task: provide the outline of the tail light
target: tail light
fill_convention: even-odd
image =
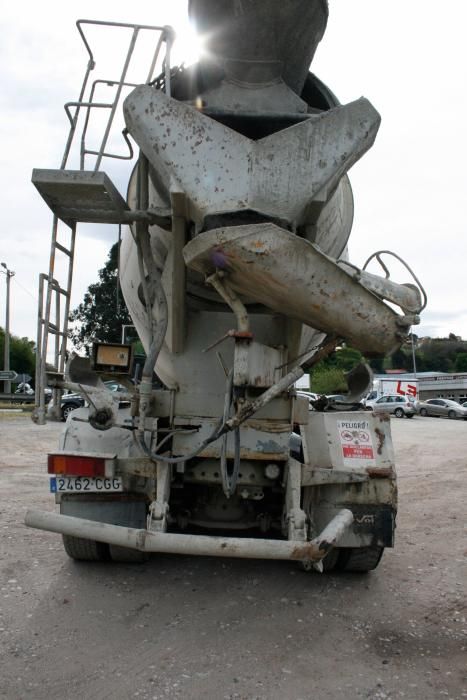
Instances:
[[[69,454],[65,453],[53,453],[48,455],[48,474],[54,474],[71,476],[102,477],[113,477],[115,472],[115,455],[105,454],[93,454],[73,453]]]

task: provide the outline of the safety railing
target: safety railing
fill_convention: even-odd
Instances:
[[[169,26],[155,26],[81,19],[76,22],[78,30],[88,54],[88,62],[78,100],[66,103],[65,108],[70,124],[70,131],[67,140],[61,164],[61,170],[66,167],[75,136],[82,108],[86,111],[85,120],[80,143],[80,168],[84,169],[85,155],[96,155],[96,160],[93,171],[99,171],[103,157],[123,159],[132,159],[133,152],[125,129],[122,134],[129,148],[129,156],[124,156],[106,152],[106,148],[113,124],[118,105],[125,87],[135,87],[136,83],[128,82],[127,77],[138,38],[142,32],[148,31],[160,33],[150,60],[150,64],[144,83],[149,83],[154,80],[156,67],[161,63],[165,81],[165,92],[170,95],[171,85],[171,66],[170,61],[172,45],[175,37],[174,30]],[[122,28],[131,30],[130,39],[119,80],[101,78],[93,82],[86,100],[86,92],[91,72],[97,67],[93,52],[84,30],[88,25],[116,28]],[[110,113],[106,124],[99,149],[86,149],[86,136],[88,131],[91,109],[109,109]],[[97,86],[102,84],[116,88],[113,101],[108,102],[95,102],[94,98]],[[165,55],[161,57],[162,49],[165,44]]]
[[[71,154],[76,152],[74,148],[80,120],[84,115],[79,143],[79,169],[86,170],[86,156],[95,156],[95,161],[92,170],[98,172],[104,158],[108,158],[131,161],[134,157],[133,148],[125,128],[122,133],[127,149],[127,153],[113,153],[107,148],[113,131],[115,117],[126,88],[133,88],[138,84],[127,80],[139,37],[144,33],[150,32],[159,34],[149,55],[149,67],[144,72],[144,79],[138,83],[160,82],[167,95],[171,93],[171,50],[175,35],[171,26],[158,26],[80,19],[76,24],[88,56],[87,64],[78,99],[65,103],[65,110],[70,123],[70,127],[61,163],[60,170],[66,170]],[[40,275],[36,370],[36,397],[35,420],[41,424],[45,423],[46,409],[45,395],[46,375],[52,370],[58,377],[63,375],[66,361],[69,316],[74,262],[76,224],[72,225],[70,244],[66,246],[59,242],[59,218],[54,214],[49,269],[48,274]],[[106,79],[100,76],[89,85],[91,73],[96,69],[96,62],[87,31],[91,27],[114,28],[128,30],[129,39],[119,79]],[[88,147],[87,142],[93,110],[109,110],[108,117],[104,124],[98,148]],[[60,285],[56,278],[56,251],[64,253],[67,264],[65,284]],[[101,85],[114,89],[113,97],[107,101],[96,100],[96,94]],[[60,406],[60,388],[54,390],[54,404],[58,418]],[[49,335],[55,338],[53,358],[48,358]],[[51,321],[52,301],[55,297],[55,321]],[[61,296],[65,304],[60,305]]]

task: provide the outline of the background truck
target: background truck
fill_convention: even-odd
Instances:
[[[51,267],[41,278],[38,347],[38,386],[52,385],[56,407],[63,387],[84,393],[88,404],[69,415],[58,450],[48,456],[48,469],[59,512],[28,511],[27,525],[62,533],[66,552],[75,559],[138,560],[153,552],[298,560],[306,568],[366,571],[376,567],[385,547],[393,545],[397,503],[395,467],[388,420],[358,410],[373,378],[365,364],[351,372],[346,402],[309,411],[308,399],[299,397],[293,387],[303,374],[345,340],[368,356],[381,356],[401,346],[427,300],[414,283],[400,284],[390,279],[384,250],[372,256],[383,265],[384,277],[359,268],[348,261],[347,242],[352,227],[353,201],[347,170],[372,146],[381,117],[364,97],[344,106],[308,68],[328,21],[326,0],[248,1],[191,0],[188,10],[200,34],[206,37],[206,52],[196,65],[174,67],[169,64],[174,33],[170,28],[84,21],[77,22],[90,58],[79,99],[66,105],[72,127],[60,170],[34,170],[32,181],[54,213]],[[71,273],[63,287],[55,277],[54,256],[65,253],[71,266],[78,223],[117,224],[121,227],[120,277],[124,298],[147,355],[139,386],[130,384],[131,348],[96,343],[89,359],[72,354],[65,365]],[[90,27],[127,29],[131,38],[120,78],[89,80],[96,63],[86,33]],[[129,161],[136,151],[125,200],[101,165],[123,155],[110,152],[112,124],[122,114]],[[156,34],[143,83],[128,79],[128,72],[138,37],[147,31]],[[92,115],[101,109],[109,112],[100,147],[87,145]],[[130,408],[121,408],[102,382],[113,377],[127,386]],[[298,426],[302,447],[299,460],[289,453],[293,426]],[[47,370],[48,336],[55,337],[55,370]],[[68,166],[73,143],[79,143],[79,170]],[[72,240],[68,248],[57,241],[61,226],[67,226]],[[34,418],[40,423],[45,420],[44,404],[39,394]],[[56,297],[65,299],[63,323],[58,320]],[[113,93],[105,102],[96,92],[103,86]],[[153,370],[163,383],[159,390],[152,387]]]
[[[417,378],[410,379],[384,378],[375,378],[373,382],[373,388],[366,397],[363,402],[366,408],[373,406],[374,402],[383,396],[392,395],[397,395],[411,397],[416,403],[419,399],[419,383]]]

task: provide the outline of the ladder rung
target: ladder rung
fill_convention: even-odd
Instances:
[[[57,242],[55,242],[55,247],[68,256],[71,257],[72,254],[71,251],[59,243]]]
[[[59,335],[63,336],[65,335],[63,331],[60,331],[56,325],[50,322],[49,321],[48,328],[48,332],[55,335]],[[42,325],[46,323],[44,319],[42,319]]]
[[[59,284],[52,283],[51,286],[53,291],[57,293],[59,293],[67,297],[69,296],[69,292],[63,288],[58,285]]]

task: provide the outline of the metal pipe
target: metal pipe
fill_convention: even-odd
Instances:
[[[5,262],[1,262],[1,266],[5,268],[6,280],[6,304],[5,323],[4,346],[4,369],[7,373],[10,369],[10,332],[9,328],[10,324],[10,283],[11,279],[16,273],[10,270],[9,270]],[[11,392],[11,380],[4,380],[4,389],[5,393],[10,394]]]
[[[285,540],[277,540],[190,535],[158,532],[123,527],[44,511],[28,510],[25,519],[26,526],[63,534],[97,541],[147,552],[157,552],[187,555],[308,561],[318,562],[322,560],[330,550],[336,544],[353,522],[353,513],[347,509],[341,509],[318,537],[308,542]]]
[[[41,356],[43,329],[42,319],[43,315],[44,293],[44,283],[48,276],[43,273],[39,275],[38,311],[37,328],[36,349],[35,372],[35,419],[39,425],[45,425],[45,409],[44,392],[40,391],[42,372],[42,363]]]
[[[237,327],[240,332],[249,332],[249,320],[248,313],[246,308],[237,295],[233,292],[224,276],[223,271],[218,271],[206,278],[206,282],[215,288],[218,293],[221,297],[229,306],[235,314],[237,321]]]
[[[417,378],[416,359],[414,341],[414,335],[412,329],[410,334],[411,340],[411,346],[413,365],[413,374],[414,378]]]
[[[129,66],[138,36],[139,28],[134,28],[123,69],[112,107],[108,122],[104,134],[97,159],[95,164],[94,171],[97,172],[100,166],[106,146],[110,131],[121,94]]]
[[[151,247],[148,225],[143,222],[138,222],[136,229],[136,238],[139,268],[144,292],[149,325],[151,329],[150,341],[139,387],[140,400],[139,409],[139,421],[138,432],[141,438],[145,428],[145,419],[148,413],[152,389],[152,378],[155,365],[167,332],[168,316],[168,307],[160,273],[155,263]],[[148,161],[141,151],[138,166],[138,172],[137,189],[139,210],[147,210],[149,199]],[[154,318],[153,310],[156,300],[158,301],[159,317],[157,322]],[[145,262],[150,284],[147,284],[144,269]]]
[[[63,320],[63,327],[62,344],[60,352],[60,362],[58,366],[58,371],[63,374],[65,367],[66,349],[68,334],[68,327],[70,311],[71,291],[73,279],[74,265],[74,256],[76,237],[76,224],[75,222],[71,228],[69,255],[69,261],[66,292],[65,295],[65,304]]]

